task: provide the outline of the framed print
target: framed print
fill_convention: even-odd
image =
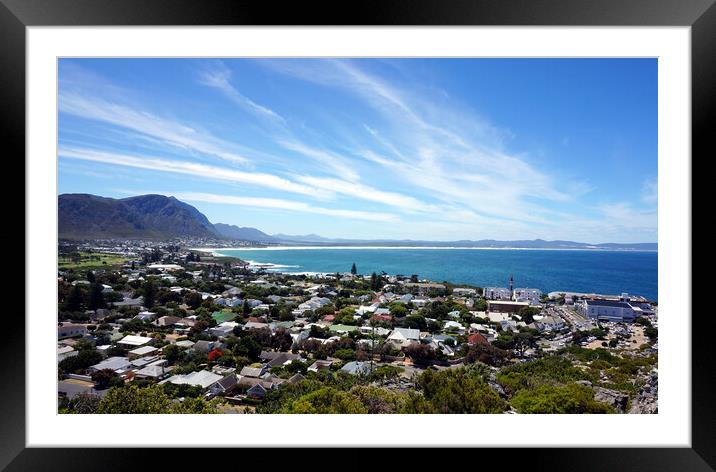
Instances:
[[[315,4],[278,9],[227,2],[173,2],[171,11],[150,2],[1,1],[3,136],[25,159],[25,319],[6,331],[1,464],[9,469],[120,467],[120,453],[146,460],[150,448],[227,447],[444,447],[515,448],[515,459],[561,469],[712,470],[716,464],[709,336],[714,320],[692,307],[692,239],[692,156],[711,152],[716,11],[712,1],[622,2],[365,2],[346,15]]]

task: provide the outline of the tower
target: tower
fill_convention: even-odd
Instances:
[[[509,281],[508,288],[511,293],[513,290],[513,277],[511,274]]]

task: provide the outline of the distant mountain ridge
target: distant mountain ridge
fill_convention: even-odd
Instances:
[[[498,248],[543,249],[599,249],[632,250],[654,251],[658,250],[658,243],[601,243],[595,244],[561,240],[550,241],[541,239],[529,240],[516,240],[508,241],[489,239],[473,240],[440,241],[418,240],[367,240],[332,238],[327,238],[313,234],[305,235],[296,235],[276,234],[272,235],[283,243],[326,245],[353,245],[378,246],[382,245],[405,246],[466,247]]]
[[[63,239],[104,239],[115,238],[164,239],[180,236],[215,238],[219,235],[207,218],[195,208],[174,198],[161,195],[144,195],[120,199],[109,198],[86,194],[63,194],[58,197],[58,236]]]
[[[531,240],[503,241],[490,239],[449,241],[403,240],[371,240],[328,238],[316,234],[300,235],[275,234],[269,235],[255,228],[219,223],[212,224],[207,217],[194,207],[175,198],[153,194],[117,199],[87,194],[61,194],[58,198],[59,239],[168,239],[186,237],[235,240],[269,244],[297,245],[410,246],[511,248],[570,249],[601,249],[657,251],[658,243],[609,243],[595,244],[556,240],[550,241],[539,239]]]
[[[239,227],[235,225],[231,225],[222,223],[215,223],[214,226],[215,230],[222,236],[229,239],[249,241],[273,243],[280,241],[275,237],[267,234],[255,228],[247,227]]]

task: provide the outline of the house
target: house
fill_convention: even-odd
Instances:
[[[504,320],[499,322],[503,331],[510,331],[517,332],[518,330],[517,322],[513,320]]]
[[[239,326],[239,323],[235,322],[224,322],[213,328],[208,329],[209,334],[216,336],[220,338],[226,337],[233,333],[235,327]]]
[[[344,365],[340,370],[352,375],[366,375],[370,374],[371,368],[370,362],[352,361]]]
[[[244,391],[252,398],[261,399],[270,390],[275,388],[285,381],[277,378],[264,379],[249,377],[240,377],[237,383],[237,389]]]
[[[359,329],[362,334],[366,334],[370,335],[373,334],[377,336],[386,336],[390,334],[391,330],[382,327],[362,326]]]
[[[123,338],[116,343],[126,347],[136,346],[136,347],[144,345],[148,343],[153,340],[153,338],[134,335],[128,335]]]
[[[267,323],[255,322],[249,321],[243,325],[243,329],[245,330],[250,329],[259,329],[268,328],[270,329],[268,324]]]
[[[165,326],[170,326],[174,325],[181,320],[181,318],[176,316],[174,316],[166,315],[161,317],[156,320],[156,325],[164,327]]]
[[[167,367],[163,365],[152,363],[135,372],[135,376],[141,378],[146,378],[156,380],[160,379],[170,371],[172,367]]]
[[[390,322],[392,321],[392,317],[393,316],[388,313],[383,313],[379,314],[378,315],[377,310],[375,315],[371,317],[371,321],[380,322]]]
[[[322,360],[318,359],[320,360],[315,360],[313,364],[309,366],[307,370],[313,372],[317,372],[321,370],[328,370],[334,362],[331,360]]]
[[[314,311],[317,309],[327,305],[331,303],[330,299],[324,297],[320,297],[314,296],[307,301],[303,303],[298,306],[298,310],[304,311],[308,311],[310,310]]]
[[[209,386],[207,394],[207,397],[212,398],[219,395],[224,396],[232,394],[238,387],[238,379],[235,374],[231,374],[226,376]]]
[[[128,358],[124,357],[114,356],[115,357],[110,357],[97,364],[90,366],[88,370],[94,371],[98,371],[108,369],[113,371],[118,374],[131,370],[132,364]]]
[[[86,325],[77,324],[71,323],[61,323],[58,327],[58,339],[73,337],[81,337],[87,334],[87,330]]]
[[[57,351],[57,361],[58,363],[66,358],[76,356],[79,352],[75,350],[72,346],[58,346]]]
[[[468,336],[468,345],[473,346],[479,344],[488,344],[489,346],[489,342],[482,334],[478,333],[474,333]]]
[[[124,297],[122,301],[112,302],[112,306],[117,307],[127,306],[128,307],[141,307],[143,303],[143,298],[141,297],[136,298]]]
[[[267,392],[266,388],[262,384],[258,383],[253,386],[247,390],[247,394],[250,398],[259,399],[263,399]]]
[[[222,379],[223,377],[210,371],[202,370],[203,371],[194,372],[184,375],[174,375],[165,381],[178,385],[185,384],[199,386],[203,388],[209,388],[214,383]]]
[[[465,331],[465,327],[460,323],[456,321],[452,320],[451,320],[444,322],[444,329],[446,330],[457,331],[461,332]]]
[[[439,351],[446,355],[451,357],[455,354],[453,348],[448,345],[444,343],[433,338],[426,344],[432,348],[436,351]]]
[[[298,373],[295,374],[286,381],[290,384],[295,384],[305,379],[305,378],[302,374]]]
[[[259,378],[266,373],[268,369],[266,365],[259,366],[244,366],[240,372],[241,377],[248,377]]]
[[[166,364],[166,360],[161,359],[157,356],[146,356],[142,357],[136,358],[129,360],[134,368],[142,368],[148,365],[155,364],[159,364],[163,365]]]
[[[175,344],[176,346],[184,348],[189,348],[193,347],[195,343],[192,341],[187,339],[185,340],[177,341]]]
[[[128,352],[128,355],[130,359],[143,357],[152,355],[158,352],[158,348],[151,346],[144,346],[137,348]]]
[[[286,352],[262,351],[259,358],[265,361],[268,369],[275,367],[279,367],[288,364],[293,361],[302,359],[300,355]]]
[[[420,338],[420,332],[418,329],[402,328],[395,328],[392,332],[388,337],[387,340],[398,344],[402,346],[406,346],[413,342],[419,342]]]
[[[214,341],[198,340],[192,347],[195,351],[207,353],[211,351],[216,348],[221,348],[221,343]]]
[[[80,394],[90,394],[97,395],[101,397],[105,395],[108,390],[95,390],[93,382],[80,381],[73,379],[63,380],[58,382],[58,396],[69,399],[73,399]]]

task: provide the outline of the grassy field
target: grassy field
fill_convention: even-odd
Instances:
[[[122,264],[128,260],[127,258],[119,255],[111,254],[80,252],[78,257],[73,257],[67,254],[60,254],[58,260],[60,269],[85,269],[110,266]]]

